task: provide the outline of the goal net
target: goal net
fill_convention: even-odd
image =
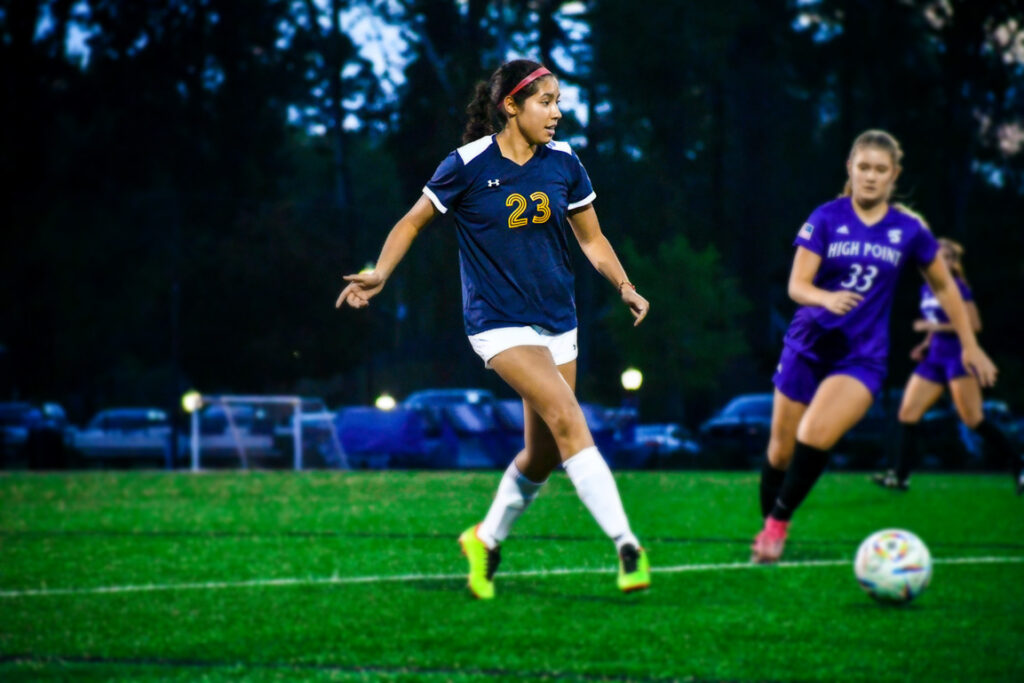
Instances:
[[[283,395],[195,395],[191,411],[189,446],[192,472],[201,470],[204,462],[230,463],[245,468],[289,459],[294,470],[308,468],[349,468],[347,459],[338,437],[333,414],[327,409],[322,400]]]

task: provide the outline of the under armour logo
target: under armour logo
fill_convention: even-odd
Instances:
[[[494,180],[489,180],[487,181],[488,187],[492,187],[499,186],[500,184],[500,179],[492,179]]]

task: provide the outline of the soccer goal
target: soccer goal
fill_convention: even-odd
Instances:
[[[208,395],[191,392],[183,398],[183,404],[190,413],[190,437],[191,471],[200,471],[204,457],[235,460],[244,470],[264,458],[280,456],[282,450],[291,447],[293,469],[302,471],[311,451],[318,456],[318,464],[333,468],[349,469],[348,461],[337,434],[333,413],[328,411],[321,400],[294,396],[256,395]]]

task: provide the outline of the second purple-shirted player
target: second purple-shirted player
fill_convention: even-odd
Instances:
[[[962,347],[956,334],[952,332],[934,332],[931,337],[926,357],[915,368],[914,373],[926,379],[939,384],[947,384],[949,381],[969,374],[961,359]],[[949,323],[949,319],[928,285],[924,283],[921,288],[920,310],[924,319],[932,323]],[[965,302],[973,301],[973,296],[969,287],[963,279],[954,275],[954,279]]]

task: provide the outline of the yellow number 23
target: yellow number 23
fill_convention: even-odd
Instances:
[[[514,208],[509,217],[508,224],[510,229],[518,228],[526,225],[529,221],[522,216],[529,204],[526,198],[522,194],[512,193],[506,200],[506,206]],[[547,221],[551,214],[548,195],[538,191],[531,194],[530,199],[537,202],[536,210],[537,214],[531,218],[533,223],[543,223]]]

